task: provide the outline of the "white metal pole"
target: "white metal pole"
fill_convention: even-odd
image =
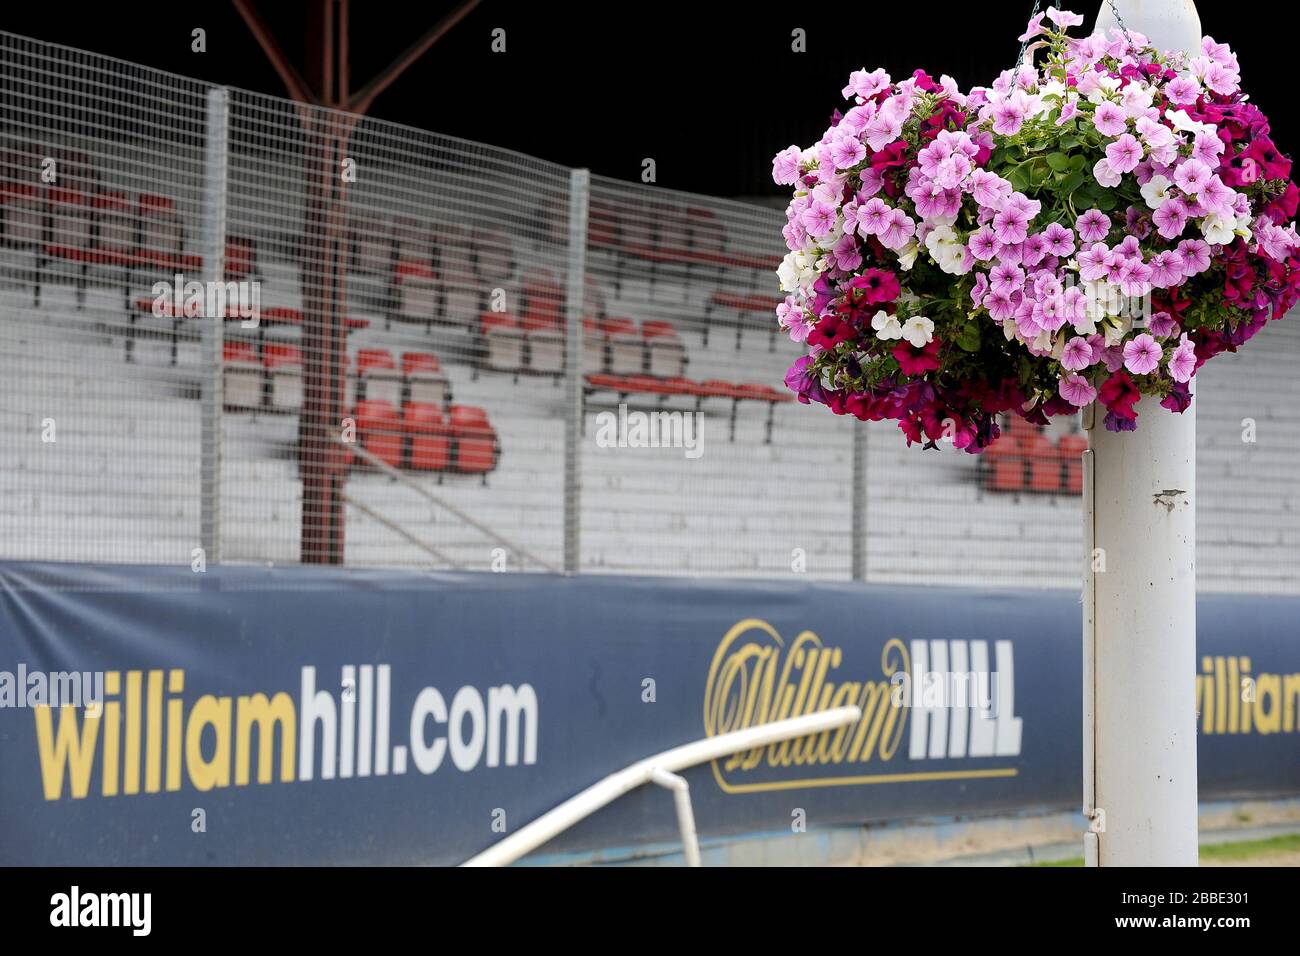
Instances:
[[[581,569],[581,448],[585,426],[584,371],[582,367],[582,341],[585,310],[586,250],[589,212],[590,172],[586,169],[573,169],[570,174],[566,298],[565,383],[566,395],[564,481],[564,572],[577,574]]]
[[[672,791],[682,840],[685,863],[689,867],[701,867],[701,859],[688,782],[684,777],[656,766],[651,772],[651,780],[658,785]]]
[[[1089,455],[1085,510],[1092,520],[1084,535],[1088,547],[1084,615],[1085,636],[1084,688],[1085,742],[1085,810],[1093,815],[1085,847],[1086,862],[1102,866],[1196,866],[1198,861],[1195,672],[1195,404],[1179,415],[1161,407],[1153,397],[1139,401],[1137,431],[1109,432],[1103,427],[1104,407],[1089,408]],[[1200,21],[1192,0],[1121,0],[1119,15],[1128,31],[1144,34],[1159,49],[1198,52],[1201,40]],[[1119,24],[1109,3],[1098,15],[1097,30],[1108,30]]]
[[[200,455],[200,543],[205,553],[205,562],[214,564],[220,561],[221,528],[220,517],[222,447],[224,315],[205,315],[201,326],[202,364]],[[229,93],[223,86],[209,89],[207,101],[206,140],[202,208],[202,278],[207,289],[224,281],[224,254],[227,214]]]

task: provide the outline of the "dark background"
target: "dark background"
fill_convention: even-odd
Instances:
[[[638,180],[643,158],[654,158],[661,186],[722,195],[780,195],[769,179],[771,154],[793,143],[806,147],[820,136],[853,68],[883,66],[898,80],[918,67],[954,76],[963,88],[988,82],[1014,62],[1033,0],[827,4],[685,3],[556,4],[485,0],[375,101],[370,113],[383,119],[510,148],[619,179]],[[7,3],[0,10],[0,29],[109,55],[210,81],[283,96],[285,89],[229,0],[162,3]],[[1232,46],[1241,60],[1244,87],[1273,120],[1275,141],[1290,155],[1300,142],[1289,116],[1295,54],[1281,5],[1259,8],[1260,16],[1243,17],[1241,2],[1199,0],[1203,31]],[[352,0],[352,88],[362,85],[455,5],[446,1]],[[257,7],[300,72],[305,61],[305,0],[258,0]],[[1092,23],[1099,0],[1065,3]],[[791,52],[791,31],[798,26],[807,32],[807,53]],[[207,31],[207,53],[191,53],[191,29]],[[506,29],[507,52],[491,53],[491,31]]]

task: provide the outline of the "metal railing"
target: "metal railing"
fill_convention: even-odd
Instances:
[[[700,855],[688,785],[679,771],[736,753],[766,746],[783,741],[829,731],[861,720],[861,708],[848,706],[818,712],[759,725],[692,742],[644,759],[605,778],[561,804],[466,862],[464,866],[505,866],[516,861],[617,799],[647,783],[654,783],[672,791],[687,865],[700,866]]]

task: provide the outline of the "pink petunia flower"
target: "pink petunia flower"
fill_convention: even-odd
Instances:
[[[1142,333],[1125,343],[1123,350],[1124,366],[1130,373],[1138,375],[1147,374],[1155,370],[1158,366],[1162,355],[1162,351],[1159,345],[1152,336],[1146,333]]]
[[[1061,397],[1076,407],[1081,408],[1090,404],[1097,399],[1097,390],[1082,375],[1072,374],[1064,377],[1059,381],[1058,390]]]
[[[801,151],[798,146],[792,145],[776,154],[773,160],[773,181],[779,185],[792,185],[796,183],[799,175],[799,166]]]
[[[1113,170],[1121,174],[1132,171],[1141,161],[1143,157],[1143,151],[1141,143],[1130,134],[1125,133],[1105,148],[1106,158]]]
[[[1195,158],[1189,158],[1179,165],[1174,171],[1174,182],[1183,192],[1192,195],[1198,194],[1208,181],[1212,173],[1208,166]]]
[[[1021,243],[1026,239],[1030,217],[1020,208],[1009,203],[995,215],[992,224],[993,229],[998,241],[1008,244]]]
[[[1077,336],[1067,341],[1062,351],[1061,360],[1062,367],[1069,371],[1080,371],[1092,365],[1095,361],[1092,348],[1087,339]]]
[[[1067,257],[1075,251],[1074,235],[1069,229],[1058,223],[1052,223],[1041,233],[1047,254],[1063,258]]]
[[[1180,235],[1185,227],[1188,217],[1188,209],[1186,203],[1179,198],[1171,197],[1164,202],[1152,213],[1152,220],[1160,235],[1167,240],[1175,239]]]
[[[1102,211],[1094,208],[1085,212],[1076,219],[1075,226],[1081,242],[1092,243],[1104,240],[1108,234],[1111,225],[1109,217]]]
[[[1196,369],[1196,359],[1194,342],[1193,344],[1185,332],[1168,360],[1168,367],[1170,375],[1177,383],[1187,383],[1193,376]]]
[[[1118,136],[1127,129],[1127,114],[1123,107],[1115,103],[1107,101],[1098,105],[1093,115],[1093,121],[1096,128],[1103,136],[1112,137]]]

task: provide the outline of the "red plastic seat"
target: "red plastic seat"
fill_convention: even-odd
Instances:
[[[593,389],[598,390],[625,391],[626,380],[624,376],[602,373],[595,373],[586,375],[586,383]]]
[[[288,366],[302,367],[303,362],[302,350],[297,346],[289,344],[268,343],[263,348],[263,362],[269,370]]]
[[[223,345],[223,359],[225,364],[248,364],[255,365],[259,364],[256,351],[252,343],[240,340],[224,340]]]
[[[642,323],[642,335],[648,340],[667,337],[676,339],[677,335],[676,327],[670,322],[661,320],[647,320]]]
[[[1019,447],[1019,437],[1009,430],[991,444],[984,452],[982,456],[988,467],[986,485],[989,490],[1004,492],[1019,492],[1025,488],[1025,461]]]
[[[364,448],[373,455],[393,467],[400,467],[402,461],[403,437],[400,418],[396,409],[391,402],[376,400],[366,400],[357,403],[354,414],[359,440]]]
[[[450,432],[441,409],[435,405],[419,402],[412,402],[405,405],[403,411],[403,426],[410,440],[409,464],[412,469],[430,471],[442,471],[449,468],[451,443]]]
[[[1072,493],[1082,493],[1083,484],[1082,453],[1088,449],[1088,439],[1082,435],[1072,434],[1061,437],[1058,442],[1058,453],[1064,463],[1066,476],[1065,489]]]
[[[256,272],[256,246],[253,238],[233,236],[226,239],[224,251],[224,271],[226,280],[238,281],[248,278]],[[192,268],[198,268],[202,261],[197,257],[193,257]]]
[[[737,386],[730,382],[719,380],[708,380],[697,383],[695,387],[695,394],[701,397],[716,397],[732,399],[740,397],[737,391]]]
[[[432,353],[422,352],[403,352],[401,360],[401,368],[403,375],[409,378],[413,373],[441,373],[441,367],[438,357]]]
[[[302,401],[302,375],[303,357],[301,349],[297,345],[278,343],[266,343],[263,348],[263,362],[266,368],[270,383],[270,403],[272,407],[289,410],[301,407]]]
[[[1027,439],[1022,439],[1021,446],[1029,465],[1029,488],[1034,491],[1043,492],[1056,492],[1062,489],[1061,460],[1057,447],[1042,432],[1037,432]]]
[[[263,400],[263,367],[253,343],[241,340],[224,340],[223,345],[223,380],[224,406],[236,409],[259,409]]]
[[[496,432],[489,422],[486,412],[480,407],[453,405],[450,412],[450,430],[455,442],[455,467],[460,472],[486,474],[495,468],[498,453]]]
[[[358,375],[363,376],[372,371],[377,370],[396,371],[397,365],[391,353],[384,349],[360,349],[356,354],[357,367]]]
[[[523,305],[521,323],[525,331],[541,330],[558,331],[563,329],[562,309],[565,297],[563,290],[548,273],[540,270],[532,273],[525,278],[522,294]]]

